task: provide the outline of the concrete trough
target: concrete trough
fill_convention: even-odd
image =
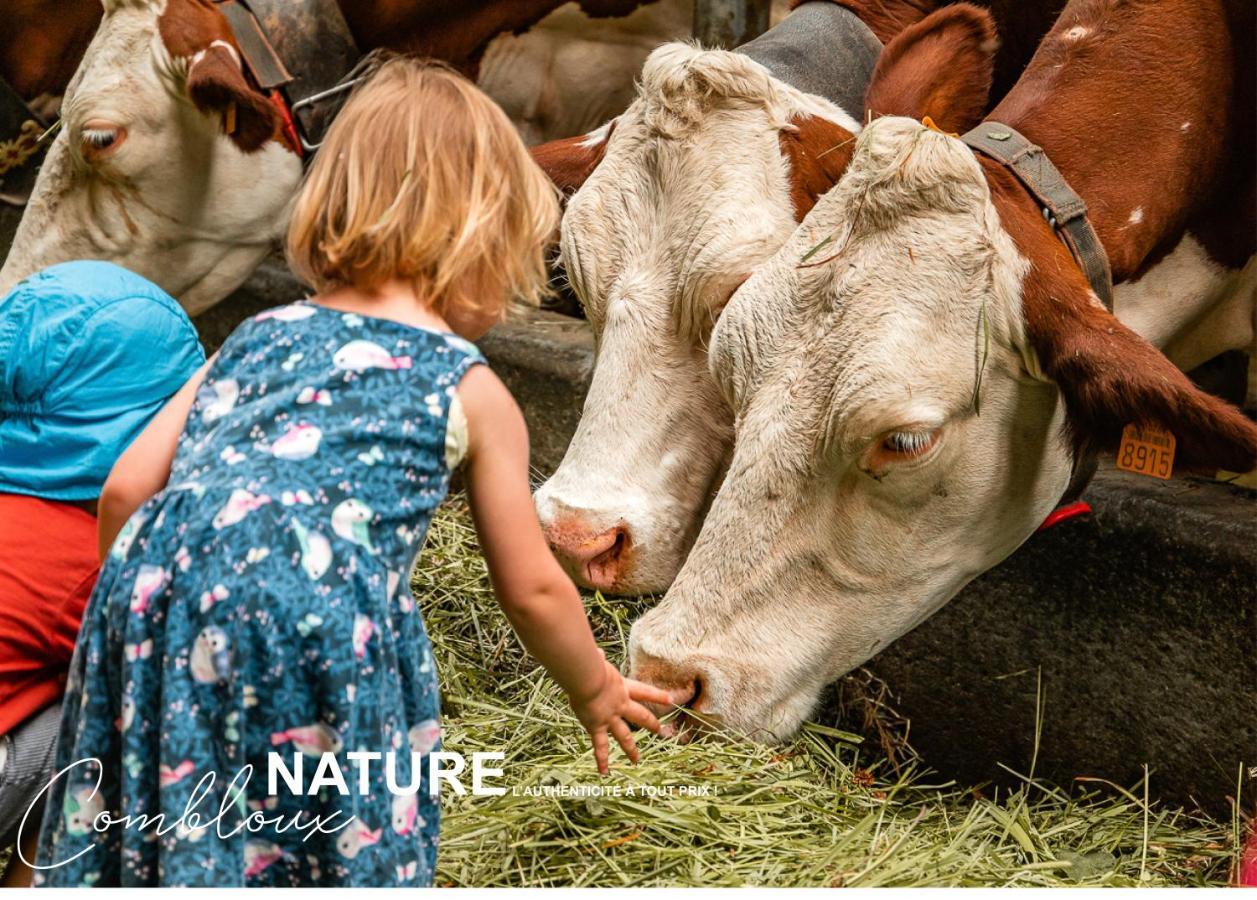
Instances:
[[[1177,479],[1167,482],[1127,475],[1103,464],[1087,496],[1096,513],[1034,536],[1009,559],[974,582],[942,611],[875,658],[869,666],[891,688],[893,705],[911,722],[910,739],[929,766],[966,784],[1009,778],[1002,766],[1024,773],[1033,770],[1062,784],[1080,775],[1131,785],[1151,770],[1151,796],[1227,815],[1238,790],[1251,808],[1257,786],[1257,494],[1214,482]],[[550,313],[531,311],[492,331],[480,345],[522,406],[532,432],[534,469],[547,474],[557,465],[579,418],[593,365],[593,341],[586,323]],[[260,309],[298,298],[303,292],[278,259],[269,259],[232,298],[200,318],[198,324],[208,348],[217,347],[239,320]],[[7,246],[16,219],[0,213],[0,246]],[[839,716],[836,691],[818,716],[823,722]],[[1042,725],[1036,753],[1036,716]]]

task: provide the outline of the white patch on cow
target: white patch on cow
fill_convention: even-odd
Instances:
[[[580,143],[580,147],[590,148],[605,142],[610,134],[612,122],[608,121],[596,129],[588,133]]]
[[[732,417],[707,369],[706,344],[715,310],[742,279],[779,248],[795,228],[787,162],[782,156],[778,135],[795,117],[820,116],[858,132],[857,120],[825,99],[805,94],[773,78],[764,67],[740,54],[673,43],[656,49],[644,65],[638,99],[616,120],[615,138],[602,161],[569,202],[561,230],[561,251],[569,279],[584,303],[597,340],[596,368],[581,420],[560,467],[536,494],[539,517],[551,533],[599,535],[618,525],[630,530],[631,563],[616,592],[660,591],[670,583],[696,533],[702,513],[724,469],[732,434]],[[579,567],[567,559],[568,572],[583,581]]]
[[[1250,260],[1242,270],[1231,270],[1213,261],[1196,238],[1188,235],[1166,256],[1137,280],[1119,285],[1114,290],[1114,312],[1122,322],[1163,351],[1178,368],[1189,370],[1228,350],[1239,349],[1253,353],[1254,317],[1257,312],[1257,262]]]
[[[1062,39],[1067,41],[1074,42],[1079,41],[1091,34],[1092,30],[1084,26],[1075,26],[1066,30],[1062,35]]]
[[[1180,131],[1185,133],[1191,129],[1192,125],[1191,121],[1184,121],[1180,127]]]
[[[171,58],[157,32],[157,22],[165,3],[111,2],[65,95],[62,110],[63,125],[50,148],[0,276],[0,294],[31,272],[68,260],[86,258],[111,260],[158,283],[195,314],[237,288],[285,232],[289,204],[301,177],[301,164],[296,156],[274,141],[255,153],[243,154],[221,131],[221,117],[201,113],[189,102],[184,85],[189,60]],[[126,142],[95,165],[83,159],[78,148],[84,136],[84,123],[101,118],[126,130]]]
[[[1131,213],[1128,219],[1128,225],[1136,225],[1142,222],[1144,217],[1144,212],[1142,207],[1136,207]]]

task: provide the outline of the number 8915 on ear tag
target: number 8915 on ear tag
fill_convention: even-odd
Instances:
[[[1176,439],[1172,433],[1152,426],[1139,426],[1129,423],[1124,429],[1118,450],[1116,464],[1119,469],[1168,480],[1172,473],[1176,444]]]

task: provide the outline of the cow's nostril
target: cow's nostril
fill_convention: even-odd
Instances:
[[[692,689],[689,698],[677,704],[688,709],[697,710],[699,701],[702,697],[703,689],[703,683],[701,679],[695,678],[692,685]]]
[[[628,568],[632,545],[631,535],[628,526],[622,522],[600,533],[589,533],[578,520],[567,519],[550,525],[546,530],[546,536],[556,556],[572,577],[585,586],[597,589],[613,589],[624,576]]]
[[[594,584],[613,584],[621,574],[622,565],[629,549],[630,538],[627,528],[623,525],[618,525],[603,537],[610,537],[610,545],[589,560],[586,567],[590,582]]]

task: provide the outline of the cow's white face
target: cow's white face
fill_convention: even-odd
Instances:
[[[937,610],[968,581],[999,561],[1029,536],[1061,496],[1069,480],[1071,455],[1062,433],[1064,410],[1055,386],[1027,374],[1019,290],[1026,264],[999,222],[980,168],[966,147],[907,119],[881,119],[865,129],[845,179],[815,206],[790,242],[737,292],[711,337],[711,365],[737,416],[737,442],[728,473],[691,554],[663,602],[635,624],[630,640],[634,675],[696,698],[696,709],[732,727],[766,739],[788,736],[811,710],[823,686],[858,665]],[[804,265],[801,259],[826,237],[833,241]]]
[[[620,593],[656,592],[670,584],[692,542],[730,451],[732,417],[707,369],[707,344],[713,322],[736,287],[789,237],[795,225],[790,166],[781,149],[781,134],[802,117],[821,116],[853,133],[858,124],[834,105],[797,91],[772,78],[763,67],[741,55],[671,43],[654,52],[644,68],[640,96],[606,134],[591,134],[590,141],[607,140],[604,158],[570,202],[562,226],[562,256],[570,281],[582,300],[597,341],[596,366],[582,419],[561,466],[537,493],[537,506],[551,544],[574,578],[585,585]]]
[[[239,67],[238,56],[223,40],[209,48],[213,35],[205,35],[203,56],[172,54],[159,31],[159,18],[189,0],[150,3],[107,2],[105,16],[64,98],[62,127],[49,152],[0,277],[0,293],[39,268],[74,258],[107,259],[150,278],[178,298],[192,314],[212,305],[240,284],[285,231],[288,204],[302,175],[298,157],[274,140],[247,154],[224,134],[224,115],[198,110],[188,95],[189,70],[199,60]],[[235,116],[250,113],[242,104]]]

